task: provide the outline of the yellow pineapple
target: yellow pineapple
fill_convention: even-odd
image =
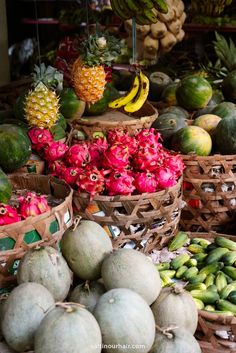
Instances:
[[[34,89],[29,92],[26,97],[24,111],[25,109],[25,116],[30,126],[34,127],[45,128],[49,128],[53,126],[58,119],[59,105],[59,100],[56,93],[56,89],[61,89],[62,87],[63,75],[58,72],[55,68],[50,67],[50,65],[47,69],[43,63],[40,67],[36,66],[35,68],[35,72],[33,75],[33,83]]]
[[[106,83],[106,74],[104,69],[104,65],[109,65],[113,59],[120,54],[121,48],[119,40],[111,36],[107,36],[89,35],[88,39],[83,42],[80,56],[74,63],[72,69],[71,76],[74,88],[77,95],[80,99],[90,104],[93,104],[102,98]]]

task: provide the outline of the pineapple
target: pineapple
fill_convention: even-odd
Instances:
[[[35,66],[35,72],[33,75],[33,85],[34,89],[29,92],[26,97],[24,110],[26,118],[30,126],[34,127],[45,128],[49,128],[53,126],[58,119],[59,105],[59,100],[56,93],[56,90],[62,90],[63,75],[58,72],[55,68],[51,67],[46,68],[44,64],[41,64],[40,67]]]
[[[106,73],[103,65],[110,65],[111,61],[115,59],[121,52],[121,44],[117,38],[110,36],[100,36],[96,35],[89,35],[88,39],[84,41],[80,56],[73,64],[71,75],[72,80],[75,91],[78,97],[89,104],[93,104],[102,98],[106,83]]]

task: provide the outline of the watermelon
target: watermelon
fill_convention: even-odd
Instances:
[[[170,106],[174,106],[177,105],[176,92],[176,88],[177,90],[178,83],[170,83],[162,92],[161,99],[162,101]]]
[[[180,81],[176,90],[176,97],[179,105],[184,108],[191,111],[206,107],[208,103],[212,97],[212,88],[209,82],[205,79],[201,77],[195,76],[187,76]]]
[[[222,91],[224,95],[225,99],[236,103],[236,70],[235,70],[231,72],[223,79],[222,86]]]
[[[188,119],[189,117],[189,113],[184,108],[177,106],[171,106],[167,107],[161,110],[161,114],[168,113],[173,113],[181,117]]]
[[[211,135],[214,133],[217,126],[221,119],[219,116],[211,114],[205,114],[201,116],[200,116],[193,121],[193,125],[195,126],[199,126],[200,127],[206,131]]]
[[[152,101],[157,101],[161,100],[162,93],[165,88],[171,83],[172,83],[172,79],[166,74],[162,72],[156,71],[158,72],[152,72],[149,77],[150,85],[149,94],[148,99]]]
[[[25,164],[29,160],[31,153],[31,144],[26,132],[20,127],[15,125],[9,124],[2,124],[0,127],[0,147],[1,145],[0,154],[0,166],[4,172],[11,172],[19,168]]]
[[[211,114],[213,107],[211,106],[205,106],[207,107],[197,110],[193,115],[193,119],[195,119],[200,116],[203,115],[207,114]]]
[[[188,126],[179,130],[174,134],[172,138],[171,145],[174,150],[183,154],[196,154],[200,156],[207,156],[211,153],[212,145],[212,140],[210,134],[200,127],[196,126]]]
[[[162,138],[165,140],[169,139],[175,132],[184,127],[188,125],[186,119],[177,115],[178,114],[170,113],[166,113],[161,115],[156,119],[152,125],[153,128],[157,129],[158,132],[161,133]]]
[[[8,202],[10,199],[12,192],[12,186],[9,180],[6,175],[2,170],[0,167],[0,203],[8,203]]]
[[[228,116],[221,120],[216,129],[215,134],[215,140],[219,151],[223,154],[236,154],[236,118],[232,116]]]
[[[212,97],[208,103],[207,107],[208,106],[210,107],[214,107],[218,104],[224,101],[224,97],[222,92],[219,90],[213,90],[213,94]]]
[[[234,103],[230,102],[221,102],[223,103],[219,103],[211,112],[213,114],[220,116],[222,118],[224,118],[230,116],[236,116],[236,107]]]
[[[72,88],[65,88],[60,94],[60,112],[63,116],[65,118],[71,121],[75,120],[79,118],[83,115],[85,107],[85,102],[79,100],[74,91]]]

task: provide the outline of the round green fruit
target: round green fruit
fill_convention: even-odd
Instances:
[[[201,116],[200,116],[193,121],[193,125],[196,126],[200,127],[206,131],[211,135],[214,133],[217,126],[221,119],[219,116],[212,114],[206,114]]]
[[[71,121],[75,120],[79,118],[83,115],[85,108],[85,102],[79,100],[74,91],[72,88],[64,88],[60,95],[60,111],[63,116],[70,121]]]
[[[236,116],[236,107],[234,103],[230,102],[223,102],[221,103],[220,103],[215,107],[212,109],[211,113],[217,115],[222,118],[225,118],[229,116]]]
[[[162,101],[170,106],[175,106],[179,103],[177,103],[176,95],[176,91],[178,84],[179,83],[171,83],[173,84],[169,84],[166,88],[165,87],[162,93],[161,98]]]
[[[212,97],[208,103],[209,108],[210,107],[214,107],[218,104],[222,102],[223,102],[224,98],[223,93],[219,90],[213,90],[213,94]]]
[[[171,144],[173,149],[184,154],[196,154],[200,156],[207,156],[211,153],[212,145],[212,140],[210,135],[203,129],[197,126],[188,126],[179,130],[173,135]]]
[[[148,99],[152,101],[157,101],[161,100],[162,93],[165,88],[171,83],[172,83],[172,79],[166,74],[162,72],[157,72],[159,71],[155,72],[152,72],[149,77],[150,85],[149,95]]]
[[[236,117],[229,116],[221,120],[216,129],[215,134],[215,138],[217,146],[219,150],[222,154],[236,154]]]
[[[168,113],[172,113],[184,118],[187,119],[189,118],[189,113],[184,108],[177,106],[171,106],[167,107],[163,109],[162,109],[160,113],[163,114]]]
[[[180,129],[188,125],[186,119],[177,115],[173,113],[166,113],[161,115],[156,119],[152,125],[153,128],[157,129],[157,130],[161,135],[164,140],[168,139],[176,132]]]
[[[211,114],[213,107],[209,106],[205,106],[207,107],[197,110],[193,115],[193,119],[195,119],[200,116],[207,114]]]
[[[29,160],[31,153],[31,144],[27,134],[21,127],[14,125],[8,124],[0,125],[0,147],[1,145],[0,154],[0,166],[4,172],[11,172],[19,168],[25,164]]]
[[[3,172],[1,168],[0,169],[0,203],[8,203],[8,202],[10,199],[12,192],[12,186],[8,178],[7,179],[7,175]]]
[[[209,82],[205,79],[201,77],[195,76],[187,76],[180,81],[176,90],[176,97],[179,105],[184,108],[191,111],[206,107],[208,103],[212,97],[212,88]]]
[[[225,99],[236,103],[236,70],[235,70],[231,72],[223,79],[222,86],[222,91],[224,95]]]

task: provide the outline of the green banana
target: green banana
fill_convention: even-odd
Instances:
[[[122,19],[122,20],[126,20],[131,18],[132,16],[132,15],[127,9],[127,8],[123,11],[124,10],[120,7],[119,0],[111,0],[111,5],[112,9],[116,15]]]
[[[117,0],[122,4],[123,4],[122,8],[126,6],[126,8],[128,8],[133,14],[133,16],[137,16],[135,15],[143,11],[143,9],[136,4],[138,3],[134,0],[122,0],[122,3],[121,0]]]
[[[149,91],[149,80],[147,76],[145,75],[140,71],[140,76],[139,74],[140,81],[140,85],[139,90],[135,98],[127,104],[125,105],[124,110],[129,113],[132,113],[139,110],[143,105],[147,99]]]
[[[168,6],[165,0],[153,0],[153,2],[155,9],[164,14],[167,14],[168,12]]]
[[[145,17],[150,21],[150,24],[156,23],[157,21],[157,17],[152,10],[153,9],[144,9],[144,11],[142,12]]]
[[[109,103],[108,106],[115,109],[119,108],[127,104],[133,100],[136,96],[139,90],[140,84],[139,76],[137,75],[136,75],[133,82],[132,86],[130,90],[126,95],[115,100]]]
[[[153,1],[151,0],[138,0],[139,4],[141,7],[142,8],[152,9],[154,6]]]

